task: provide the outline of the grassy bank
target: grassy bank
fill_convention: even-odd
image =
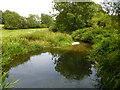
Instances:
[[[63,47],[71,45],[71,44],[73,41],[70,35],[57,32],[58,33],[54,33],[50,31],[46,28],[42,28],[44,29],[29,29],[13,30],[2,30],[2,66],[4,66],[4,65],[9,63],[11,60],[11,56],[19,55],[28,53],[30,51],[39,50],[44,48],[45,47]]]
[[[77,30],[74,32],[73,32],[72,36],[74,39],[81,40],[87,42],[93,43],[92,48],[89,55],[89,59],[95,63],[95,64],[98,68],[98,72],[101,77],[102,77],[102,82],[101,80],[102,85],[106,88],[119,88],[120,86],[120,58],[119,60],[120,55],[120,51],[119,42],[120,42],[118,30],[112,29],[113,30],[108,29],[104,29],[99,27],[98,28],[94,28],[90,27],[92,28],[86,28]]]

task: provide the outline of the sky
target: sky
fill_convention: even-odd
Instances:
[[[21,15],[22,16],[28,17],[30,13],[31,14],[35,14],[39,15],[39,16],[43,13],[51,15],[49,12],[55,13],[57,12],[53,12],[52,7],[54,4],[51,2],[54,0],[1,0],[0,3],[1,1],[0,10],[5,11],[7,10],[14,11]],[[102,0],[92,0],[95,1],[97,3],[104,1]]]

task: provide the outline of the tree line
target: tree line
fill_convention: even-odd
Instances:
[[[45,14],[41,14],[41,17],[40,17],[37,15],[35,15],[29,14],[29,17],[24,17],[19,15],[18,13],[10,11],[11,10],[7,10],[4,12],[3,13],[0,9],[1,17],[0,15],[0,20],[1,24],[4,24],[4,28],[7,29],[20,29],[35,28],[48,28],[53,22],[53,18],[49,15]]]

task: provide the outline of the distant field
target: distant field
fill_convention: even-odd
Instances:
[[[35,29],[25,29],[11,30],[2,30],[2,38],[9,37],[10,36],[15,37],[13,36],[23,35],[27,33],[31,33],[36,31],[47,30],[49,29],[47,28],[39,28]]]

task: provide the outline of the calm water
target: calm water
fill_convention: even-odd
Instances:
[[[19,78],[19,82],[14,85],[19,88],[95,88],[96,83],[97,84],[94,80],[98,79],[97,78],[95,69],[91,63],[87,61],[86,57],[87,53],[86,54],[86,49],[89,50],[90,48],[90,46],[88,44],[82,43],[79,45],[77,45],[65,48],[47,48],[41,51],[37,51],[29,53],[26,55],[25,55],[14,57],[14,59],[11,63],[11,64],[5,66],[3,70],[8,71],[9,69],[9,74],[7,80],[6,78],[6,82],[10,77],[13,73],[14,75],[14,80],[18,80]]]

